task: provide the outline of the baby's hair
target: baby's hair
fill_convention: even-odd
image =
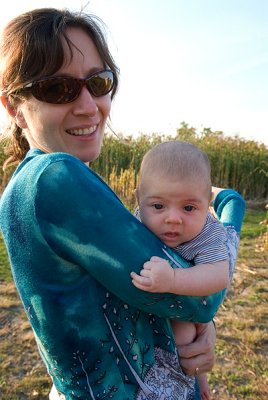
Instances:
[[[158,144],[148,151],[143,158],[140,169],[138,187],[141,190],[146,189],[146,178],[153,176],[164,177],[170,180],[193,180],[202,183],[207,186],[208,196],[211,194],[211,169],[209,160],[207,154],[191,143],[183,141],[172,140]]]

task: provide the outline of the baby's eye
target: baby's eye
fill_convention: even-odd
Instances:
[[[158,203],[154,203],[156,204],[153,204],[153,207],[157,210],[161,210],[163,207],[163,205]]]
[[[184,210],[188,212],[190,212],[194,210],[195,208],[195,207],[191,205],[188,205],[184,207]]]

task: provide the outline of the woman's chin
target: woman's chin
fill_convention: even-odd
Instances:
[[[94,161],[99,157],[100,153],[100,149],[95,151],[94,152],[92,148],[91,151],[86,152],[82,152],[77,155],[76,156],[83,162],[88,165],[89,165],[89,163]]]

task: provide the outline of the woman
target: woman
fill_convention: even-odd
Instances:
[[[8,24],[2,35],[0,52],[1,64],[0,79],[1,101],[11,117],[10,133],[13,145],[10,161],[21,161],[1,199],[1,228],[8,252],[14,279],[35,336],[40,353],[57,390],[66,399],[174,399],[199,398],[197,394],[181,392],[181,381],[187,379],[178,364],[176,348],[168,318],[207,322],[211,320],[223,297],[223,292],[205,298],[150,294],[139,291],[131,284],[130,271],[137,271],[153,255],[168,259],[173,264],[179,262],[186,266],[184,261],[170,251],[129,212],[111,190],[87,165],[99,156],[105,127],[110,111],[111,101],[118,88],[118,72],[96,19],[90,16],[51,9],[39,9],[20,15]],[[198,324],[198,335],[194,343],[179,350],[183,367],[188,374],[212,368],[215,334],[213,324]]]

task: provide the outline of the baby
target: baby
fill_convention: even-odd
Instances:
[[[141,164],[138,186],[135,192],[138,205],[136,216],[168,246],[176,251],[193,264],[193,268],[172,268],[168,262],[158,257],[152,257],[150,261],[145,263],[139,275],[131,273],[132,282],[139,289],[151,292],[166,292],[182,295],[205,296],[225,289],[229,283],[229,256],[227,241],[226,229],[223,224],[216,219],[209,210],[212,201],[222,189],[211,187],[210,165],[207,155],[191,143],[179,141],[169,141],[157,145],[147,152]],[[194,323],[175,320],[171,322],[177,346],[192,342],[196,335],[196,327]],[[206,374],[197,374],[202,400],[208,400],[210,396]],[[238,218],[243,218],[242,213],[238,213]]]

